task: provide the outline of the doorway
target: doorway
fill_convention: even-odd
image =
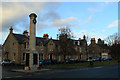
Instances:
[[[26,56],[26,65],[24,66],[29,66],[29,53],[27,53]]]
[[[50,59],[52,62],[53,58],[53,54],[50,54]]]

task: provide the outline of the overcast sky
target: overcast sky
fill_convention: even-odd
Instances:
[[[10,26],[13,26],[13,32],[15,33],[22,34],[24,30],[28,30],[29,33],[29,30],[30,22],[29,15],[30,13],[35,12],[37,15],[37,23],[36,28],[37,26],[36,33],[37,33],[36,36],[41,37],[45,34],[48,33],[49,35],[49,37],[56,39],[59,27],[67,26],[70,27],[73,33],[74,33],[75,39],[82,38],[84,34],[89,36],[91,37],[95,37],[96,39],[100,38],[104,39],[105,37],[115,33],[118,32],[118,2],[60,2],[17,2],[8,2],[2,2],[2,3],[0,6],[1,11],[0,12],[3,15],[0,15],[0,24],[2,24],[0,27],[2,28],[0,32],[1,36],[0,34],[0,44],[3,44],[4,41],[7,37],[9,33],[9,30]],[[1,37],[2,35],[2,39]]]

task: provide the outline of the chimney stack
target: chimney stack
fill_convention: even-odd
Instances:
[[[99,37],[98,42],[98,44],[104,44],[104,40],[101,40]]]
[[[14,32],[13,31],[12,25],[9,30],[10,30],[10,34]]]
[[[28,37],[28,33],[26,29],[23,33],[26,37]]]
[[[91,38],[91,44],[95,44],[95,38]]]
[[[86,38],[85,34],[83,37],[84,41]]]
[[[48,39],[49,35],[48,34],[44,34],[43,37],[47,39]]]

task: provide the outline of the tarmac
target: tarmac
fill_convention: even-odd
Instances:
[[[18,69],[13,69],[10,71],[15,72],[19,72],[28,73],[39,72],[44,71],[48,71],[52,69],[44,69],[34,70],[30,70]]]

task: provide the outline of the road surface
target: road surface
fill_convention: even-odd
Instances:
[[[106,66],[92,67],[86,68],[70,69],[54,69],[50,71],[37,72],[33,73],[25,73],[15,72],[11,72],[11,71],[10,69],[15,67],[7,66],[3,67],[3,71],[2,76],[4,78],[48,78],[46,79],[55,78],[119,78],[119,72],[118,67],[119,69],[118,65],[114,65],[112,66]],[[17,67],[18,70],[20,67]]]

